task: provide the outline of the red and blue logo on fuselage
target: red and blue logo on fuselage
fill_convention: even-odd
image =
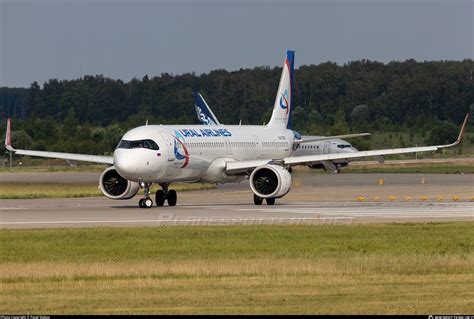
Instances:
[[[189,163],[189,157],[190,159],[189,153],[184,143],[184,138],[181,133],[177,130],[175,130],[174,153],[175,158],[178,160],[184,160],[184,164],[180,167],[182,168],[186,167]],[[179,151],[181,147],[184,154],[183,154]]]

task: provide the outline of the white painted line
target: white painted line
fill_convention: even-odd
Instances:
[[[297,218],[293,217],[283,218],[210,218],[200,217],[185,219],[167,219],[145,220],[86,220],[82,221],[78,220],[66,221],[28,221],[6,222],[0,222],[0,225],[19,225],[52,224],[78,224],[101,223],[154,223],[173,222],[177,223],[184,222],[249,222],[254,221],[258,222],[273,221],[307,221],[330,220],[339,219],[343,220],[347,219],[349,220],[354,218],[342,216],[340,217],[316,218]]]

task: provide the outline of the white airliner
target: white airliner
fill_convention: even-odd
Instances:
[[[295,156],[312,155],[351,153],[358,152],[358,150],[349,143],[341,138],[321,136],[302,136],[303,139],[310,139],[314,141],[301,144],[296,144],[296,150],[291,154]],[[195,102],[195,108],[198,119],[203,125],[221,125],[221,124],[203,97],[199,92],[194,92],[193,95]],[[345,159],[337,159],[339,160],[316,162],[312,162],[305,164],[309,167],[315,169],[324,169],[332,172],[339,173],[341,167],[346,167],[351,160]],[[353,137],[358,137],[370,135],[370,133],[361,133],[357,134],[353,134],[345,135],[346,138]],[[299,132],[293,132],[298,136]]]
[[[14,149],[11,144],[10,129],[10,120],[8,120],[5,144],[7,149],[19,155],[23,155],[102,163],[111,165],[102,174],[99,181],[101,190],[110,199],[129,199],[136,195],[141,186],[144,190],[144,197],[139,202],[139,207],[148,208],[154,206],[150,194],[150,188],[154,182],[163,188],[155,193],[156,206],[163,206],[166,200],[170,207],[177,204],[177,192],[169,189],[169,184],[175,182],[200,182],[225,183],[237,182],[249,177],[255,204],[260,205],[265,198],[268,205],[275,204],[275,199],[285,196],[290,190],[292,183],[291,175],[288,170],[295,165],[303,165],[307,163],[406,153],[432,151],[457,145],[461,142],[468,119],[467,115],[457,140],[452,144],[432,146],[377,150],[335,154],[292,156],[293,149],[298,145],[314,141],[302,138],[289,128],[291,124],[292,92],[294,52],[288,51],[285,60],[271,118],[266,126],[243,125],[239,126],[223,125],[149,125],[137,127],[125,133],[111,157],[79,154]]]

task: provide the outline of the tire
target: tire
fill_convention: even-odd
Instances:
[[[167,196],[168,205],[171,206],[175,206],[177,202],[177,194],[175,190],[169,190]]]
[[[254,194],[254,204],[257,205],[261,205],[263,202],[263,198],[260,197]]]
[[[139,200],[139,206],[140,208],[144,208],[144,198],[143,198]]]
[[[275,203],[275,198],[268,198],[266,199],[267,205],[274,205]]]
[[[155,201],[157,206],[163,206],[165,202],[166,198],[166,195],[164,191],[162,190],[158,190],[156,193],[155,197]]]
[[[151,208],[153,206],[153,202],[151,198],[146,198],[145,200],[144,198],[143,205],[146,208]]]

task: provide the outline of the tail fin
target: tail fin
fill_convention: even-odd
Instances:
[[[294,51],[287,51],[285,62],[283,68],[277,93],[274,105],[272,116],[267,126],[273,128],[287,128],[291,129],[292,95],[293,78],[294,60]]]
[[[200,93],[194,91],[193,96],[195,100],[195,107],[199,121],[202,123],[200,124],[209,125],[220,125],[220,124],[216,117]]]
[[[11,122],[10,118],[8,118],[7,123],[7,128],[5,138],[5,142],[4,144],[6,149],[10,151],[14,151],[13,147],[11,145]]]

